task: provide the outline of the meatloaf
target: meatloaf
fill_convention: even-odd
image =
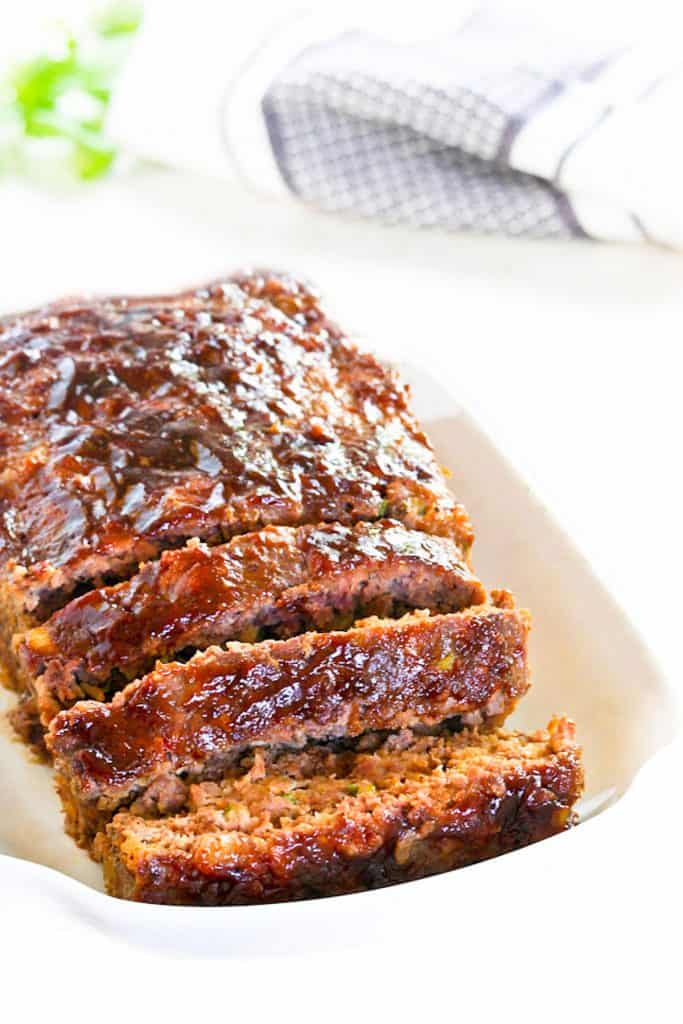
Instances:
[[[485,590],[463,562],[457,545],[450,538],[434,537],[390,520],[375,523],[329,524],[299,527],[270,527],[234,538],[228,544],[211,548],[196,540],[179,550],[165,551],[158,561],[147,563],[129,581],[94,590],[75,598],[43,624],[14,639],[25,687],[35,700],[43,727],[58,711],[83,698],[99,699],[152,667],[155,660],[238,639],[251,642],[269,636],[291,636],[307,630],[339,629],[361,616],[376,614],[395,617],[418,607],[446,613],[486,601]]]
[[[94,849],[103,862],[107,889],[113,896],[151,903],[203,905],[255,904],[350,893],[417,878],[469,864],[532,843],[568,828],[572,821],[572,807],[582,792],[583,772],[571,722],[555,718],[544,733],[526,736],[517,733],[393,736],[375,751],[335,753],[316,748],[297,755],[257,755],[219,781],[190,785],[180,815],[152,821],[130,812],[120,812],[97,839]]]
[[[369,521],[388,516],[430,533],[453,538],[466,556],[473,535],[464,509],[452,498],[427,438],[409,408],[407,391],[391,370],[358,349],[326,315],[312,289],[286,275],[253,272],[171,296],[62,301],[0,321],[0,640],[9,654],[11,634],[43,621],[78,589],[115,582],[134,573],[140,563],[196,537],[211,544],[269,525]]]
[[[53,755],[69,831],[83,842],[120,806],[145,793],[146,799],[172,809],[178,773],[201,779],[224,770],[244,748],[257,744],[303,746],[307,741],[359,736],[367,731],[435,724],[457,715],[463,723],[500,723],[528,687],[526,614],[511,606],[509,595],[495,595],[500,606],[486,604],[452,614],[413,613],[398,620],[367,620],[344,632],[312,633],[254,644],[231,643],[195,654],[189,662],[160,664],[151,673],[120,691],[110,703],[83,701],[53,718],[45,740]]]

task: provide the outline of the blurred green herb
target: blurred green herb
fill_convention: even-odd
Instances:
[[[78,179],[87,180],[97,178],[109,170],[117,152],[103,129],[114,81],[131,39],[141,21],[140,5],[118,2],[100,9],[83,32],[75,34],[63,31],[57,52],[42,53],[17,65],[1,83],[0,96],[4,142],[0,142],[0,168],[22,173],[31,166],[31,146],[38,140],[53,140],[59,155]]]
[[[142,18],[140,5],[136,3],[117,2],[119,3],[108,4],[96,13],[93,20],[93,25],[96,31],[104,38],[110,38],[125,35],[130,35],[136,31],[140,24]]]

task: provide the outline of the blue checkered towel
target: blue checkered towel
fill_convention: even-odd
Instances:
[[[325,210],[411,225],[541,238],[589,237],[619,240],[650,239],[677,246],[683,241],[683,219],[678,186],[683,172],[683,146],[670,125],[678,123],[683,102],[683,71],[676,41],[663,34],[636,42],[566,32],[566,27],[511,13],[509,5],[486,5],[430,33],[415,28],[390,37],[379,29],[300,12],[273,17],[266,7],[234,17],[212,3],[210,15],[198,0],[181,17],[166,5],[151,3],[145,26],[115,98],[111,127],[130,151],[214,174],[238,173],[257,189],[294,196]]]

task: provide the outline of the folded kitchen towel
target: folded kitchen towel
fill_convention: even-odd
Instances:
[[[391,31],[345,12],[330,14],[287,10],[287,5],[224,5],[195,0],[191,6],[149,2],[142,30],[114,98],[110,129],[131,152],[214,175],[238,174],[261,191],[295,196],[326,211],[371,217],[387,222],[530,237],[647,240],[683,246],[683,207],[680,201],[683,153],[678,123],[683,102],[683,66],[677,36],[662,31],[636,41],[567,31],[572,7],[555,9],[553,23],[502,5],[460,6],[459,15],[432,31],[422,6],[419,19],[392,19]]]

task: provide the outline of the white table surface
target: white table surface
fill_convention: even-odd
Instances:
[[[330,218],[291,203],[262,199],[233,186],[150,168],[60,194],[6,181],[0,184],[0,313],[17,310],[67,292],[171,290],[246,264],[283,266],[317,281],[339,319],[382,356],[423,363],[461,399],[554,513],[639,627],[668,673],[680,677],[681,499],[683,256],[657,249],[557,242],[540,243],[422,233]],[[642,821],[623,820],[625,861],[586,867],[568,899],[549,883],[530,893],[501,893],[502,922],[454,922],[454,940],[465,929],[472,942],[432,950],[427,935],[406,946],[402,964],[380,950],[337,959],[184,966],[211,979],[207,987],[137,984],[136,993],[157,1005],[209,1007],[225,1012],[254,990],[264,1016],[305,991],[309,1008],[327,992],[324,1015],[365,1018],[366,996],[411,1015],[476,1008],[479,1017],[496,992],[508,1018],[510,1001],[525,1017],[574,1015],[580,1007],[648,1006],[658,1020],[675,1019],[680,891],[675,775],[683,769],[683,756],[674,748],[669,755],[672,783]],[[142,952],[67,919],[48,935],[40,928],[44,907],[31,891],[3,893],[0,944],[8,946],[0,962],[47,981],[35,987],[32,999],[54,998],[46,978],[76,971],[78,983],[104,963],[108,977],[129,978],[134,963],[168,977],[168,965],[153,966]],[[122,1005],[104,999],[103,1015]]]

